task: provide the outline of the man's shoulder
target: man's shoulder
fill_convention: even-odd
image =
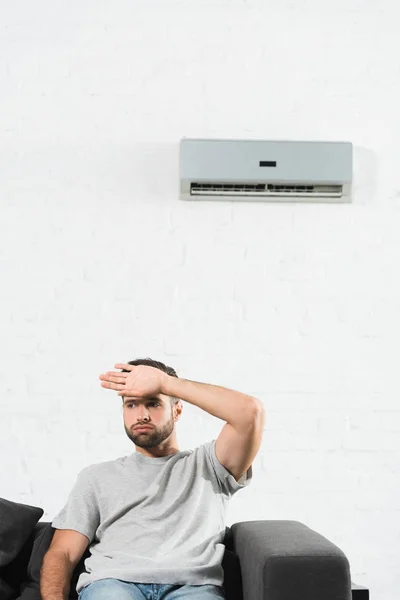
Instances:
[[[118,458],[105,461],[101,461],[96,463],[93,463],[82,468],[79,475],[86,476],[98,476],[98,475],[106,472],[110,472],[121,466],[125,465],[129,456],[118,457]]]

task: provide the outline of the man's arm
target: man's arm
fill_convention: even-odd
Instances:
[[[40,591],[42,600],[67,600],[69,596],[71,578],[75,568],[89,544],[89,539],[84,535],[74,530],[60,530],[56,529],[50,546],[44,557],[40,573]]]
[[[191,381],[166,375],[162,382],[161,393],[181,399],[199,407],[214,416],[225,421],[233,426],[242,426],[245,421],[251,420],[260,412],[264,411],[263,403],[258,399],[240,392],[214,385]]]
[[[70,583],[74,568],[68,557],[64,553],[55,551],[48,551],[44,557],[40,573],[40,591],[42,600],[68,600],[70,589]]]

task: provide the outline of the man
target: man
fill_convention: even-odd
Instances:
[[[228,501],[232,495],[249,484],[252,478],[252,463],[260,447],[265,417],[264,407],[259,399],[222,387],[181,379],[171,367],[148,358],[114,365],[119,371],[110,371],[99,376],[103,387],[117,391],[122,400],[125,432],[137,449],[131,455],[85,467],[79,474],[65,506],[51,523],[56,530],[42,564],[40,586],[42,600],[67,600],[72,573],[89,545],[91,556],[85,560],[86,570],[80,574],[76,588],[80,600],[182,600],[208,600],[224,597],[222,559],[224,554],[225,516]],[[182,399],[227,422],[217,438],[192,450],[179,451],[175,426],[183,410]]]

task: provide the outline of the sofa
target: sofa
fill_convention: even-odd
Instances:
[[[224,540],[225,550],[222,566],[224,571],[224,587],[227,600],[367,600],[369,596],[368,590],[351,583],[349,562],[344,553],[329,540],[298,521],[284,520],[260,520],[234,523],[231,527],[226,527]],[[50,523],[39,521],[44,513],[42,508],[23,504],[0,498],[0,600],[40,600],[40,571],[44,555],[49,547],[55,530]],[[71,580],[69,600],[77,600],[76,586],[79,575],[85,568],[84,561],[90,554],[89,546],[74,570]]]

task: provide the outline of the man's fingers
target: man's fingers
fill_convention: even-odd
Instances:
[[[104,374],[109,375],[116,376],[118,377],[125,378],[131,373],[127,373],[118,371],[109,371]]]
[[[110,381],[118,383],[125,383],[127,374],[122,374],[110,372],[106,372],[108,373],[102,374],[99,377],[100,379],[106,381]]]
[[[102,381],[101,386],[106,388],[119,391],[124,389],[125,387],[125,385],[120,384],[116,383],[112,383],[104,381]]]

